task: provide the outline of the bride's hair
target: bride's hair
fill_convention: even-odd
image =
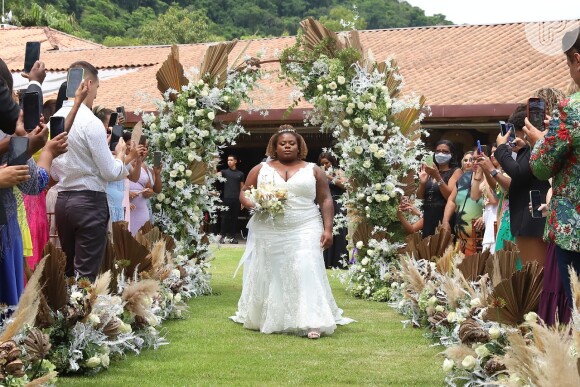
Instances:
[[[278,139],[281,134],[290,134],[294,136],[298,144],[298,158],[302,160],[306,159],[308,149],[304,139],[300,134],[296,132],[294,128],[291,125],[285,124],[280,126],[279,131],[272,136],[269,141],[266,151],[266,155],[273,159],[277,159],[276,151],[276,147]]]

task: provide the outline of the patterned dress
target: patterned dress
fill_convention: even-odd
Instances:
[[[580,156],[580,91],[559,103],[558,109],[553,112],[548,131],[544,138],[536,143],[531,155],[530,164],[534,174],[539,179],[546,180],[553,176],[552,186],[553,195],[548,207],[548,219],[545,230],[544,239],[551,241],[564,250],[580,252]]]

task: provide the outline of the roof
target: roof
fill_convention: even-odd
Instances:
[[[364,48],[370,48],[378,61],[393,57],[397,60],[404,79],[404,93],[424,94],[435,112],[442,117],[465,114],[448,108],[453,105],[481,115],[486,109],[473,109],[473,105],[489,105],[493,114],[502,115],[511,110],[514,103],[523,102],[536,90],[543,87],[553,87],[565,89],[571,81],[563,55],[548,56],[533,47],[527,37],[539,23],[509,23],[511,24],[425,27],[361,31],[361,40]],[[124,105],[127,110],[151,110],[154,106],[151,100],[160,96],[156,86],[155,73],[170,52],[170,46],[152,46],[107,48],[56,32],[56,36],[69,44],[68,49],[44,50],[40,57],[51,71],[64,69],[75,60],[87,60],[99,68],[138,68],[135,72],[101,82],[97,104],[102,97],[112,106]],[[292,88],[277,79],[278,63],[269,63],[263,67],[270,72],[270,79],[263,82],[262,89],[254,93],[258,106],[278,111],[288,108]],[[280,37],[239,42],[229,57],[232,62],[248,44],[244,54],[254,56],[261,52],[264,60],[277,58],[277,54],[294,43],[294,37]],[[207,44],[180,45],[180,60],[186,69],[199,66]],[[19,50],[11,48],[12,56],[7,55],[9,67],[14,72],[23,61],[24,41],[33,39],[20,37]],[[25,31],[44,30],[37,29],[0,30],[0,40],[5,41],[3,34],[21,34]],[[555,22],[572,27],[580,24],[579,20]],[[300,103],[299,108],[308,108],[307,103]],[[9,41],[16,41],[11,35]]]

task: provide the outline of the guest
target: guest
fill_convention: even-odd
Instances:
[[[461,162],[461,169],[463,173],[470,171],[472,171],[473,167],[474,158],[474,153],[473,151],[469,151],[464,154],[464,155]]]
[[[241,207],[241,204],[239,199],[240,193],[245,181],[245,174],[237,169],[238,157],[232,154],[227,156],[227,162],[228,168],[220,171],[221,176],[225,178],[226,180],[223,186],[223,204],[228,207],[222,213],[220,232],[220,243],[223,243],[226,238],[231,238],[231,243],[236,244],[238,243],[236,236],[238,232],[238,219]]]
[[[524,131],[533,147],[530,159],[530,163],[534,176],[544,181],[553,176],[553,195],[548,208],[548,218],[545,229],[544,238],[551,241],[556,245],[555,252],[561,276],[569,299],[574,299],[572,295],[568,267],[572,266],[576,273],[580,273],[580,228],[577,223],[580,218],[580,189],[578,185],[580,178],[580,125],[580,93],[576,92],[567,98],[561,101],[549,122],[549,131],[542,131],[532,126],[526,117]],[[580,27],[566,33],[563,38],[563,46],[570,74],[576,85],[580,86]]]
[[[135,160],[132,165],[132,171],[138,171],[137,180],[129,182],[129,196],[131,204],[131,218],[130,229],[132,234],[136,235],[139,230],[145,223],[152,220],[150,205],[150,198],[155,194],[161,193],[162,188],[161,173],[162,167],[154,168],[150,169],[145,162],[141,161],[141,167],[136,166],[139,161]],[[148,152],[146,147],[140,150],[143,159],[147,158]]]
[[[425,164],[423,165],[419,174],[420,183],[417,192],[417,199],[424,199],[423,208],[423,238],[434,234],[437,227],[443,219],[446,204],[449,197],[462,173],[457,166],[455,150],[453,143],[447,140],[441,140],[436,143],[434,158],[435,167],[431,167]]]
[[[346,216],[346,212],[339,201],[343,194],[346,190],[344,185],[346,181],[335,157],[328,152],[324,152],[319,155],[318,161],[318,165],[322,167],[328,180],[329,188],[333,201],[334,211],[335,215],[340,214]],[[347,260],[348,256],[347,245],[347,227],[345,226],[338,230],[337,234],[333,234],[333,244],[327,249],[323,253],[326,268],[342,268],[346,266],[340,261]]]
[[[527,109],[526,105],[519,105],[507,121],[513,124],[516,137],[513,148],[508,143],[510,132],[504,135],[500,133],[497,138],[498,147],[495,152],[495,156],[503,169],[512,179],[509,189],[510,226],[512,235],[516,238],[516,243],[519,251],[522,265],[535,261],[543,267],[547,250],[547,245],[542,239],[542,235],[545,224],[545,219],[532,217],[528,209],[530,198],[529,194],[530,190],[539,190],[543,201],[550,186],[549,182],[538,180],[532,173],[529,162],[531,151],[530,147],[523,138],[524,134],[523,129]],[[514,151],[516,158],[511,155]]]
[[[412,234],[418,232],[422,230],[424,221],[422,216],[423,214],[411,203],[409,198],[404,195],[401,199],[397,212],[397,216],[403,228],[407,234]],[[404,213],[410,213],[413,215],[420,217],[420,219],[413,223],[410,223],[408,219],[405,217]]]
[[[288,199],[284,214],[273,219],[266,214],[255,213],[248,224],[249,234],[244,256],[245,262],[242,294],[238,303],[238,312],[231,318],[246,328],[266,333],[288,333],[305,336],[311,339],[318,339],[322,334],[331,335],[338,325],[350,323],[354,320],[342,317],[342,310],[338,308],[331,291],[324,264],[322,251],[332,244],[333,206],[327,179],[322,170],[313,164],[305,162],[307,148],[303,138],[290,125],[284,125],[269,141],[267,153],[274,161],[262,163],[252,169],[244,186],[244,191],[265,182],[288,190]],[[240,194],[240,200],[246,208],[252,208],[255,204],[245,196],[243,190]]]
[[[116,157],[111,155],[102,122],[92,114],[91,108],[96,97],[99,84],[97,69],[88,62],[79,61],[72,64],[71,68],[80,67],[84,69],[84,79],[88,92],[84,102],[80,107],[70,131],[69,140],[69,152],[55,159],[51,172],[52,177],[58,182],[58,196],[55,208],[56,223],[62,248],[67,257],[66,275],[84,277],[92,281],[96,278],[105,251],[109,214],[106,195],[107,182],[121,180],[129,174],[124,166],[126,145],[121,138],[115,149]],[[62,108],[54,115],[66,117],[70,113],[72,105],[69,101],[65,101]]]

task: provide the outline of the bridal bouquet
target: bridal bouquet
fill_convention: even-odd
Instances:
[[[277,187],[272,184],[259,184],[257,188],[251,187],[249,190],[245,191],[245,196],[255,205],[251,210],[252,213],[268,214],[272,218],[284,213],[285,207],[288,197],[288,190],[282,187]]]

